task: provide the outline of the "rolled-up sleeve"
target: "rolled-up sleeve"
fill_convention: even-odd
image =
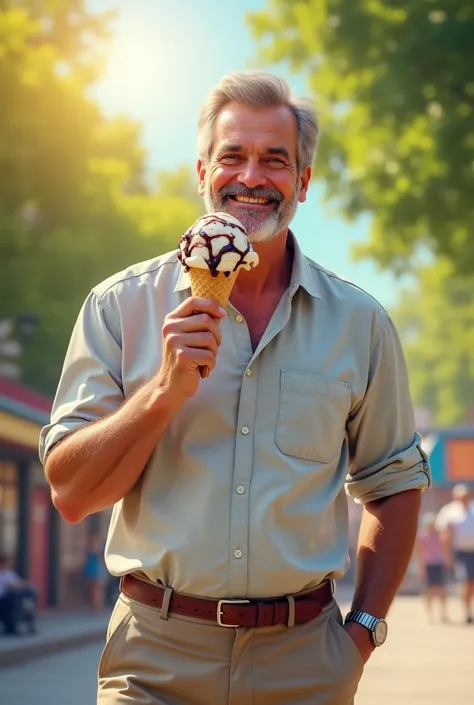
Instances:
[[[121,342],[111,312],[105,310],[104,303],[92,291],[84,303],[73,330],[64,363],[53,405],[50,423],[42,429],[39,442],[39,456],[43,464],[48,453],[58,441],[85,424],[102,418],[117,409],[123,401],[123,394],[121,374],[122,361]]]
[[[427,490],[431,485],[429,463],[421,445],[421,437],[415,430],[414,412],[409,389],[408,378],[404,356],[396,330],[389,316],[384,313],[379,335],[374,344],[370,358],[368,384],[363,398],[351,416],[347,426],[350,458],[349,470],[345,491],[359,503],[365,503],[412,489]]]

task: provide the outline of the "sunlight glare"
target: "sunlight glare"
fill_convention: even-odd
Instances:
[[[107,58],[105,73],[101,82],[100,91],[106,94],[110,101],[123,104],[124,100],[132,104],[138,102],[143,106],[174,87],[170,71],[177,56],[177,46],[170,41],[158,36],[151,37],[141,33],[135,33],[134,36],[129,36],[121,41],[112,42]]]

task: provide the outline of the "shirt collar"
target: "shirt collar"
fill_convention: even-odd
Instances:
[[[308,259],[302,252],[295,236],[291,230],[289,230],[289,237],[294,254],[293,261],[293,266],[290,285],[290,295],[294,295],[300,286],[305,289],[307,293],[316,298],[321,298],[318,288],[316,279],[315,272],[309,263]],[[180,264],[179,269],[180,270],[177,282],[174,291],[176,292],[185,290],[191,287],[189,273],[185,272],[183,267]]]
[[[312,268],[308,259],[302,252],[293,231],[289,230],[289,236],[294,253],[293,264],[290,287],[290,294],[294,294],[300,287],[304,288],[312,297],[320,299],[321,297],[317,284],[316,275],[316,270]]]

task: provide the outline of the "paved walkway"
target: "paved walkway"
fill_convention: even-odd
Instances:
[[[78,647],[82,645],[103,639],[104,637],[109,615],[109,610],[98,616],[87,611],[76,611],[72,612],[56,612],[40,614],[38,621],[38,635],[10,636],[0,635],[0,668],[23,663],[31,659]]]
[[[474,625],[462,625],[457,601],[450,599],[449,610],[453,621],[449,624],[429,624],[420,599],[412,597],[400,597],[393,606],[389,616],[389,637],[386,644],[374,653],[367,666],[356,699],[356,705],[436,705],[474,705]]]

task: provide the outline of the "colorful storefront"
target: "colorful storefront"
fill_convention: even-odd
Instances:
[[[50,494],[38,456],[38,437],[42,426],[48,422],[52,400],[11,380],[0,377],[0,551],[11,558],[19,574],[33,582],[39,590],[39,601],[42,608],[55,606],[72,607],[84,604],[86,597],[81,577],[90,533],[104,533],[106,520],[102,515],[96,515],[77,525],[68,525],[63,522],[51,503]]]
[[[452,488],[459,483],[469,483],[474,489],[474,427],[435,430],[424,437],[423,447],[429,458],[432,477],[432,486],[430,490],[422,495],[422,513],[429,512],[437,513],[441,507],[452,500]],[[401,591],[409,593],[418,593],[421,588],[417,560],[413,558],[407,571]]]
[[[434,485],[445,484],[451,486],[458,483],[474,483],[474,427],[440,430],[427,437],[426,444],[428,448]]]
[[[474,486],[474,426],[460,428],[438,429],[425,437],[424,446],[429,458],[433,482],[432,489],[423,498],[423,506],[425,510],[436,511],[445,503],[451,500],[452,489],[456,484],[463,483]]]
[[[38,461],[38,437],[41,426],[48,421],[51,404],[49,399],[8,379],[0,378],[0,550],[12,559],[18,572],[32,581],[38,587],[40,604],[44,606],[58,602],[52,575],[55,568],[54,561],[58,519],[51,506],[48,488]]]

